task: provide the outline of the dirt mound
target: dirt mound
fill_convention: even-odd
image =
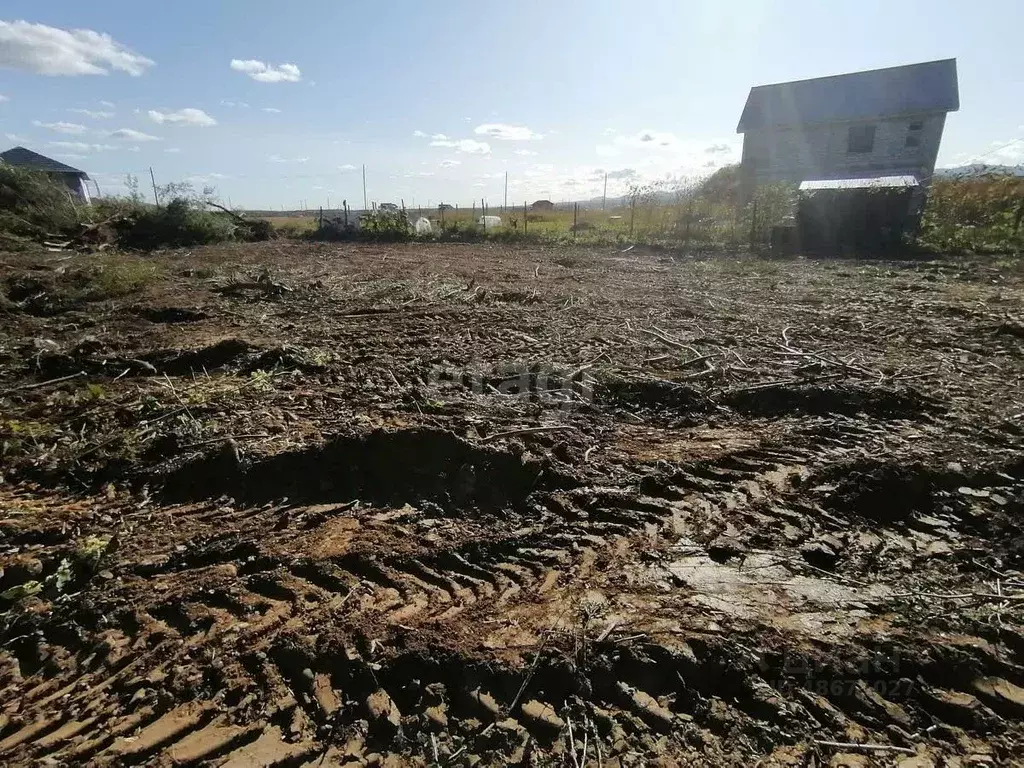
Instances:
[[[774,418],[798,415],[851,415],[862,414],[884,419],[915,418],[924,414],[941,412],[941,408],[937,401],[912,390],[896,390],[850,386],[822,386],[810,384],[790,384],[742,389],[720,393],[706,393],[688,384],[655,379],[604,381],[595,388],[597,402],[653,414],[672,415],[689,420],[714,414],[719,417],[726,416],[725,407],[741,416]]]
[[[650,379],[608,379],[598,383],[594,390],[595,400],[597,404],[656,412],[669,411],[679,415],[698,414],[707,410],[710,404],[706,396],[694,388],[686,385],[664,380]]]
[[[863,388],[843,386],[789,385],[726,393],[717,398],[717,402],[741,414],[756,417],[773,417],[797,414],[824,415],[834,414],[845,415],[865,414],[878,418],[894,419],[916,417],[924,413],[938,412],[939,406],[935,401],[911,390],[896,391],[879,388]]]
[[[171,349],[144,351],[132,357],[116,353],[103,345],[90,342],[80,343],[66,352],[54,351],[33,352],[32,363],[37,374],[45,378],[51,378],[83,372],[95,376],[119,378],[150,375],[189,376],[228,370],[244,373],[279,370],[300,370],[311,374],[326,371],[325,366],[310,360],[303,350],[284,346],[269,348],[259,346],[238,338],[228,338],[203,347],[188,349]]]
[[[374,504],[403,504],[427,501],[444,505],[493,511],[521,505],[533,490],[556,481],[542,462],[524,462],[513,453],[483,446],[476,446],[446,431],[420,429],[392,431],[378,430],[363,436],[339,436],[320,446],[280,454],[245,465],[235,459],[230,449],[190,462],[162,480],[163,494],[169,501],[198,500],[227,495],[253,504],[284,498],[296,503],[317,503],[358,499]]]

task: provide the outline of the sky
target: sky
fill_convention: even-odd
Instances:
[[[607,172],[609,197],[623,194],[629,184],[698,178],[739,159],[738,119],[750,86],[951,57],[958,59],[961,109],[948,117],[939,157],[940,167],[978,161],[1017,164],[1024,158],[1024,130],[1024,4],[1020,0],[784,1],[751,0],[610,2],[599,0],[428,3],[421,0],[365,3],[307,0],[292,8],[257,0],[179,0],[169,3],[4,0],[0,17],[0,149],[21,145],[80,168],[96,180],[103,194],[123,194],[125,174],[135,174],[146,191],[151,167],[158,184],[183,181],[216,188],[220,198],[239,208],[363,206],[362,165],[366,166],[367,200],[415,207],[486,199],[489,207],[503,204],[507,172],[509,204],[535,199],[578,200],[601,194]]]

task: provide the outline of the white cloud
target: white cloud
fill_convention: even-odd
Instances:
[[[74,153],[58,153],[53,156],[63,159],[75,160],[86,159],[86,155]]]
[[[268,156],[268,161],[276,163],[286,163],[290,162],[301,163],[305,163],[309,161],[309,157],[286,158],[276,154]]]
[[[175,147],[165,148],[164,151],[166,153],[181,153],[182,149]]]
[[[76,152],[85,152],[111,150],[119,149],[116,146],[104,144],[93,144],[84,142],[64,141],[50,141],[49,145]]]
[[[634,178],[638,175],[636,170],[632,168],[625,168],[608,172],[607,175],[608,179],[613,180],[629,180]]]
[[[249,108],[250,104],[243,101],[221,100],[220,105],[233,108]]]
[[[442,133],[436,133],[431,136],[432,140],[444,141],[449,139],[449,137]]]
[[[514,155],[525,156],[535,156],[539,154],[534,151],[526,149],[518,149],[514,151]]]
[[[474,132],[478,135],[483,135],[494,139],[512,141],[516,141],[537,140],[543,138],[542,135],[535,132],[525,126],[520,126],[496,123],[478,125]]]
[[[427,136],[427,134],[421,130],[414,130],[413,132],[413,136],[415,137],[422,138]]]
[[[524,172],[524,175],[528,177],[537,178],[550,176],[554,170],[554,166],[551,164],[534,164]]]
[[[481,154],[485,155],[490,153],[491,149],[489,144],[471,139],[463,139],[459,140],[434,138],[430,143],[431,146],[455,148],[458,152],[473,154]]]
[[[647,181],[664,181],[667,175],[672,179],[706,175],[708,168],[724,165],[739,158],[739,143],[728,138],[713,141],[681,138],[670,132],[646,129],[629,135],[616,134],[611,143],[600,144],[595,147],[597,156],[607,158],[624,157],[638,172],[637,177]],[[707,165],[711,161],[715,166]]]
[[[232,178],[227,175],[219,173],[208,173],[189,176],[185,178],[186,182],[193,184],[209,185],[218,180]]]
[[[351,164],[338,165],[338,169],[345,172],[352,171],[356,170],[356,166]]]
[[[30,140],[25,137],[12,133],[6,133],[5,136],[8,140],[17,143],[15,144],[26,143]]]
[[[461,165],[461,161],[452,159],[442,160],[439,165],[443,168],[452,168]]]
[[[110,111],[85,109],[81,108],[72,108],[67,111],[74,113],[81,114],[94,119],[104,119],[113,117],[114,113]]]
[[[1024,141],[1018,139],[1014,141],[993,141],[990,145],[990,149],[982,156],[985,162],[998,164],[1015,165],[1020,164],[1024,159]]]
[[[282,112],[280,109],[272,107],[262,107],[261,111],[272,114],[278,114]]]
[[[414,172],[406,173],[404,177],[408,178],[425,177],[429,177],[434,176],[434,172],[424,171]]]
[[[67,30],[24,21],[0,22],[0,66],[49,76],[106,75],[113,69],[135,76],[143,74],[155,62],[132,51],[106,34],[84,29]]]
[[[276,67],[258,60],[246,60],[232,59],[230,63],[231,69],[242,72],[258,82],[272,83],[283,82],[297,82],[301,80],[301,73],[297,65],[286,63]]]
[[[144,142],[160,140],[160,137],[147,134],[133,129],[123,128],[114,131],[109,134],[110,137],[129,142]]]
[[[138,146],[132,146],[127,148],[127,151],[132,152],[137,152],[135,153],[141,152],[141,148]]]
[[[975,153],[960,153],[954,156],[949,164],[939,163],[939,167],[954,167],[964,165],[982,164],[999,165],[1018,165],[1024,163],[1024,140],[991,141],[986,151]]]
[[[617,145],[635,148],[652,149],[671,149],[678,146],[679,141],[674,134],[646,129],[630,136],[616,136],[614,140]]]
[[[74,123],[60,121],[51,123],[46,123],[34,120],[32,124],[37,127],[45,128],[56,132],[70,134],[80,134],[86,131],[86,126]]]
[[[149,110],[147,114],[151,120],[159,124],[167,123],[191,126],[207,127],[216,125],[217,121],[202,110],[194,108],[184,108],[174,112],[162,112],[155,110]]]
[[[102,101],[99,101],[100,106],[105,107],[109,109],[113,109],[115,106],[115,104],[109,101],[104,100],[100,100]]]
[[[5,96],[7,95],[0,94],[0,103],[4,102],[9,101],[9,97]]]

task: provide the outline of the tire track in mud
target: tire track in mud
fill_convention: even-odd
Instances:
[[[510,605],[544,604],[546,594],[596,558],[633,548],[633,560],[649,536],[690,534],[711,522],[698,514],[705,508],[735,527],[800,522],[801,509],[781,506],[812,451],[756,448],[637,477],[635,487],[533,485],[528,494],[499,501],[491,494],[462,493],[460,507],[442,485],[430,484],[422,510],[396,516],[378,508],[353,508],[330,500],[375,488],[364,479],[331,485],[305,508],[268,500],[261,506],[210,504],[182,508],[207,531],[222,530],[193,545],[123,568],[124,583],[77,620],[84,629],[65,633],[51,622],[40,625],[36,636],[8,645],[0,669],[0,693],[22,696],[17,710],[0,718],[0,754],[16,760],[141,764],[160,758],[182,765],[212,759],[240,765],[256,756],[292,766],[333,754],[387,751],[452,756],[464,747],[517,759],[532,741],[562,754],[568,719],[587,724],[608,755],[664,749],[663,736],[678,750],[694,749],[727,758],[736,739],[750,755],[820,734],[880,738],[909,746],[929,727],[958,749],[974,748],[976,738],[997,739],[1024,719],[1024,675],[1019,664],[972,644],[942,656],[940,647],[883,649],[874,674],[865,675],[862,661],[825,661],[837,648],[864,655],[856,644],[827,647],[800,669],[794,669],[788,648],[759,656],[719,635],[668,643],[586,639],[586,652],[545,652],[531,677],[519,663],[477,660],[479,649],[448,650],[439,640],[470,613],[477,626],[502,617]],[[495,502],[516,532],[485,536]],[[444,523],[453,517],[467,523],[469,533],[454,536]],[[721,521],[698,537],[705,547],[722,534]],[[297,539],[319,554],[290,555]],[[461,464],[445,474],[444,482],[462,482]],[[749,638],[752,646],[771,648],[778,638]],[[345,546],[329,546],[343,532]],[[428,538],[439,524],[445,534]]]

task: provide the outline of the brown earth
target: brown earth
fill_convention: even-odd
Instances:
[[[132,256],[0,255],[0,566],[0,763],[7,765],[750,765],[1010,765],[1024,753],[1024,438],[1024,282],[1020,270],[976,260],[920,263],[765,261],[743,256],[698,259],[657,252],[480,246],[323,246],[273,243]]]

